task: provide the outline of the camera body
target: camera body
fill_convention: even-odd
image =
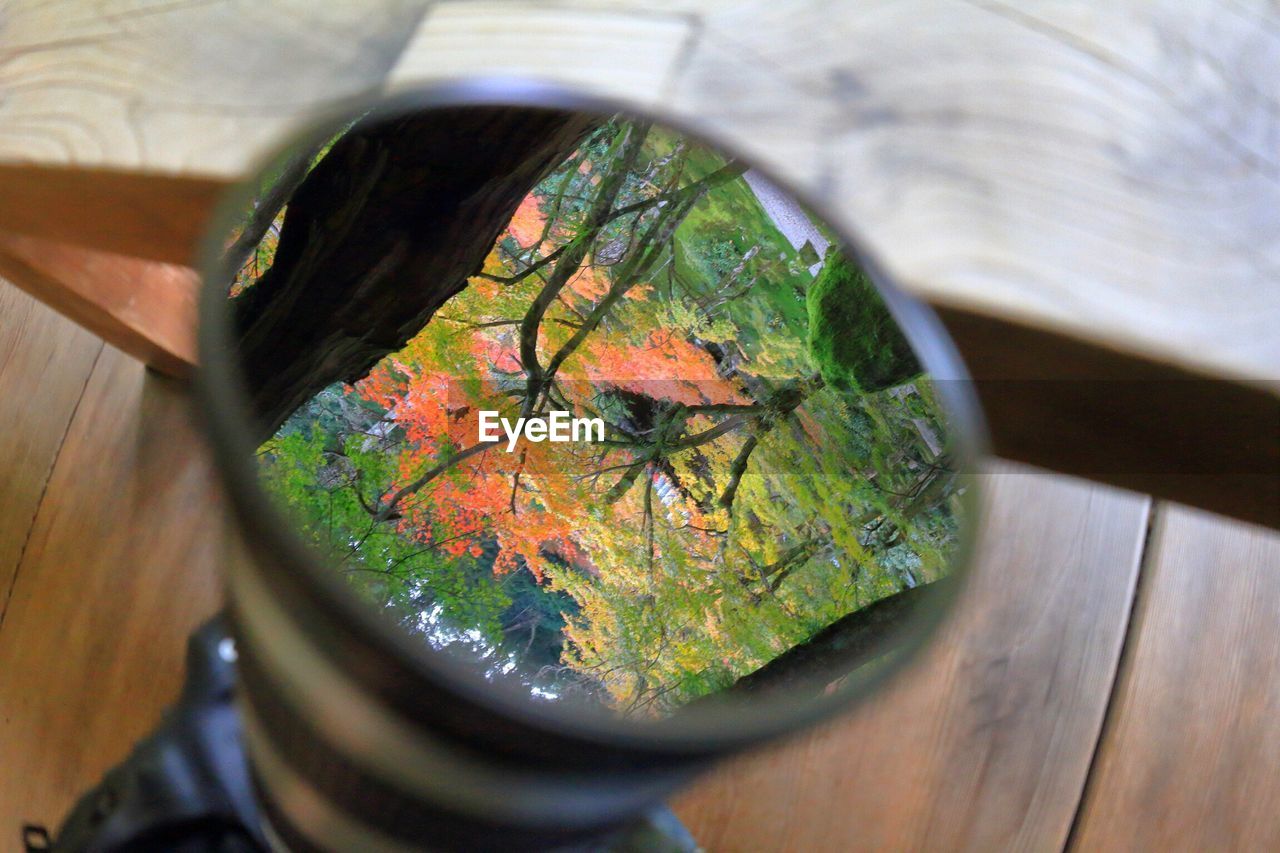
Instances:
[[[225,617],[219,616],[202,626],[190,637],[186,658],[186,680],[180,697],[155,732],[138,744],[129,756],[80,799],[54,837],[39,825],[22,828],[26,851],[67,851],[71,853],[113,853],[117,851],[169,853],[251,853],[279,849],[259,801],[244,748],[242,720],[235,703],[237,649]],[[564,850],[651,851],[658,853],[692,853],[698,846],[670,809],[660,806],[633,819],[621,829],[613,828]],[[503,849],[519,849],[522,839],[493,836],[489,841]]]
[[[25,827],[23,836],[28,850],[107,851],[139,850],[235,853],[270,849],[263,831],[242,741],[242,724],[234,703],[235,677],[235,645],[223,617],[217,617],[196,631],[188,642],[185,683],[181,695],[156,730],[136,746],[126,760],[106,774],[100,784],[82,797],[70,813],[53,841],[39,827]]]

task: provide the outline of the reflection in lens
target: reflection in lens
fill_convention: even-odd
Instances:
[[[540,702],[574,701],[640,719],[665,716],[702,696],[833,690],[850,674],[880,667],[904,641],[911,618],[947,573],[958,535],[958,493],[945,413],[905,338],[862,269],[831,229],[745,164],[670,129],[633,118],[525,108],[469,107],[357,124],[264,177],[258,205],[229,244],[243,261],[230,292],[245,378],[259,418],[261,481],[351,589],[436,653],[450,656]]]

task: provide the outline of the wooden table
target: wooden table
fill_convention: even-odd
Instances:
[[[1280,112],[1264,82],[1280,70],[1280,14],[1258,3],[1066,4],[899,0],[842,6],[812,2],[382,2],[381,16],[364,4],[40,2],[9,3],[0,20],[0,233],[0,274],[26,291],[0,286],[0,827],[25,819],[56,823],[73,798],[151,727],[179,684],[184,636],[217,606],[222,507],[181,381],[146,371],[136,356],[179,376],[191,362],[192,247],[217,195],[313,110],[349,97],[461,71],[537,73],[645,104],[664,103],[797,182],[835,211],[902,284],[940,307],[978,378],[1002,455],[1106,481],[1109,487],[1009,462],[993,462],[977,575],[940,644],[884,695],[819,730],[724,767],[679,798],[677,809],[708,849],[1273,848],[1280,845],[1280,670],[1274,632],[1280,610],[1280,534],[1114,488],[1125,484],[1263,522],[1280,510],[1276,367],[1280,362],[1280,292],[1271,275],[1280,256]],[[1117,399],[1143,388],[1165,389],[1127,408]],[[32,292],[110,343],[37,303]]]

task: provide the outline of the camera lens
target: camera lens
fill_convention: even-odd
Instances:
[[[852,238],[759,165],[679,123],[548,88],[483,81],[429,90],[334,118],[290,146],[234,201],[210,242],[202,316],[202,399],[250,555],[229,572],[249,754],[271,831],[294,848],[551,848],[596,839],[660,800],[709,760],[821,718],[882,682],[922,644],[952,598],[972,515],[966,469],[978,431],[972,402],[946,338],[927,311],[893,289]]]

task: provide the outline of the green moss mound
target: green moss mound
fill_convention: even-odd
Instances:
[[[809,290],[807,300],[809,323],[809,351],[825,383],[846,392],[874,392],[901,384],[919,375],[921,368],[909,344],[867,275],[842,253],[833,249],[827,256],[823,268]]]

